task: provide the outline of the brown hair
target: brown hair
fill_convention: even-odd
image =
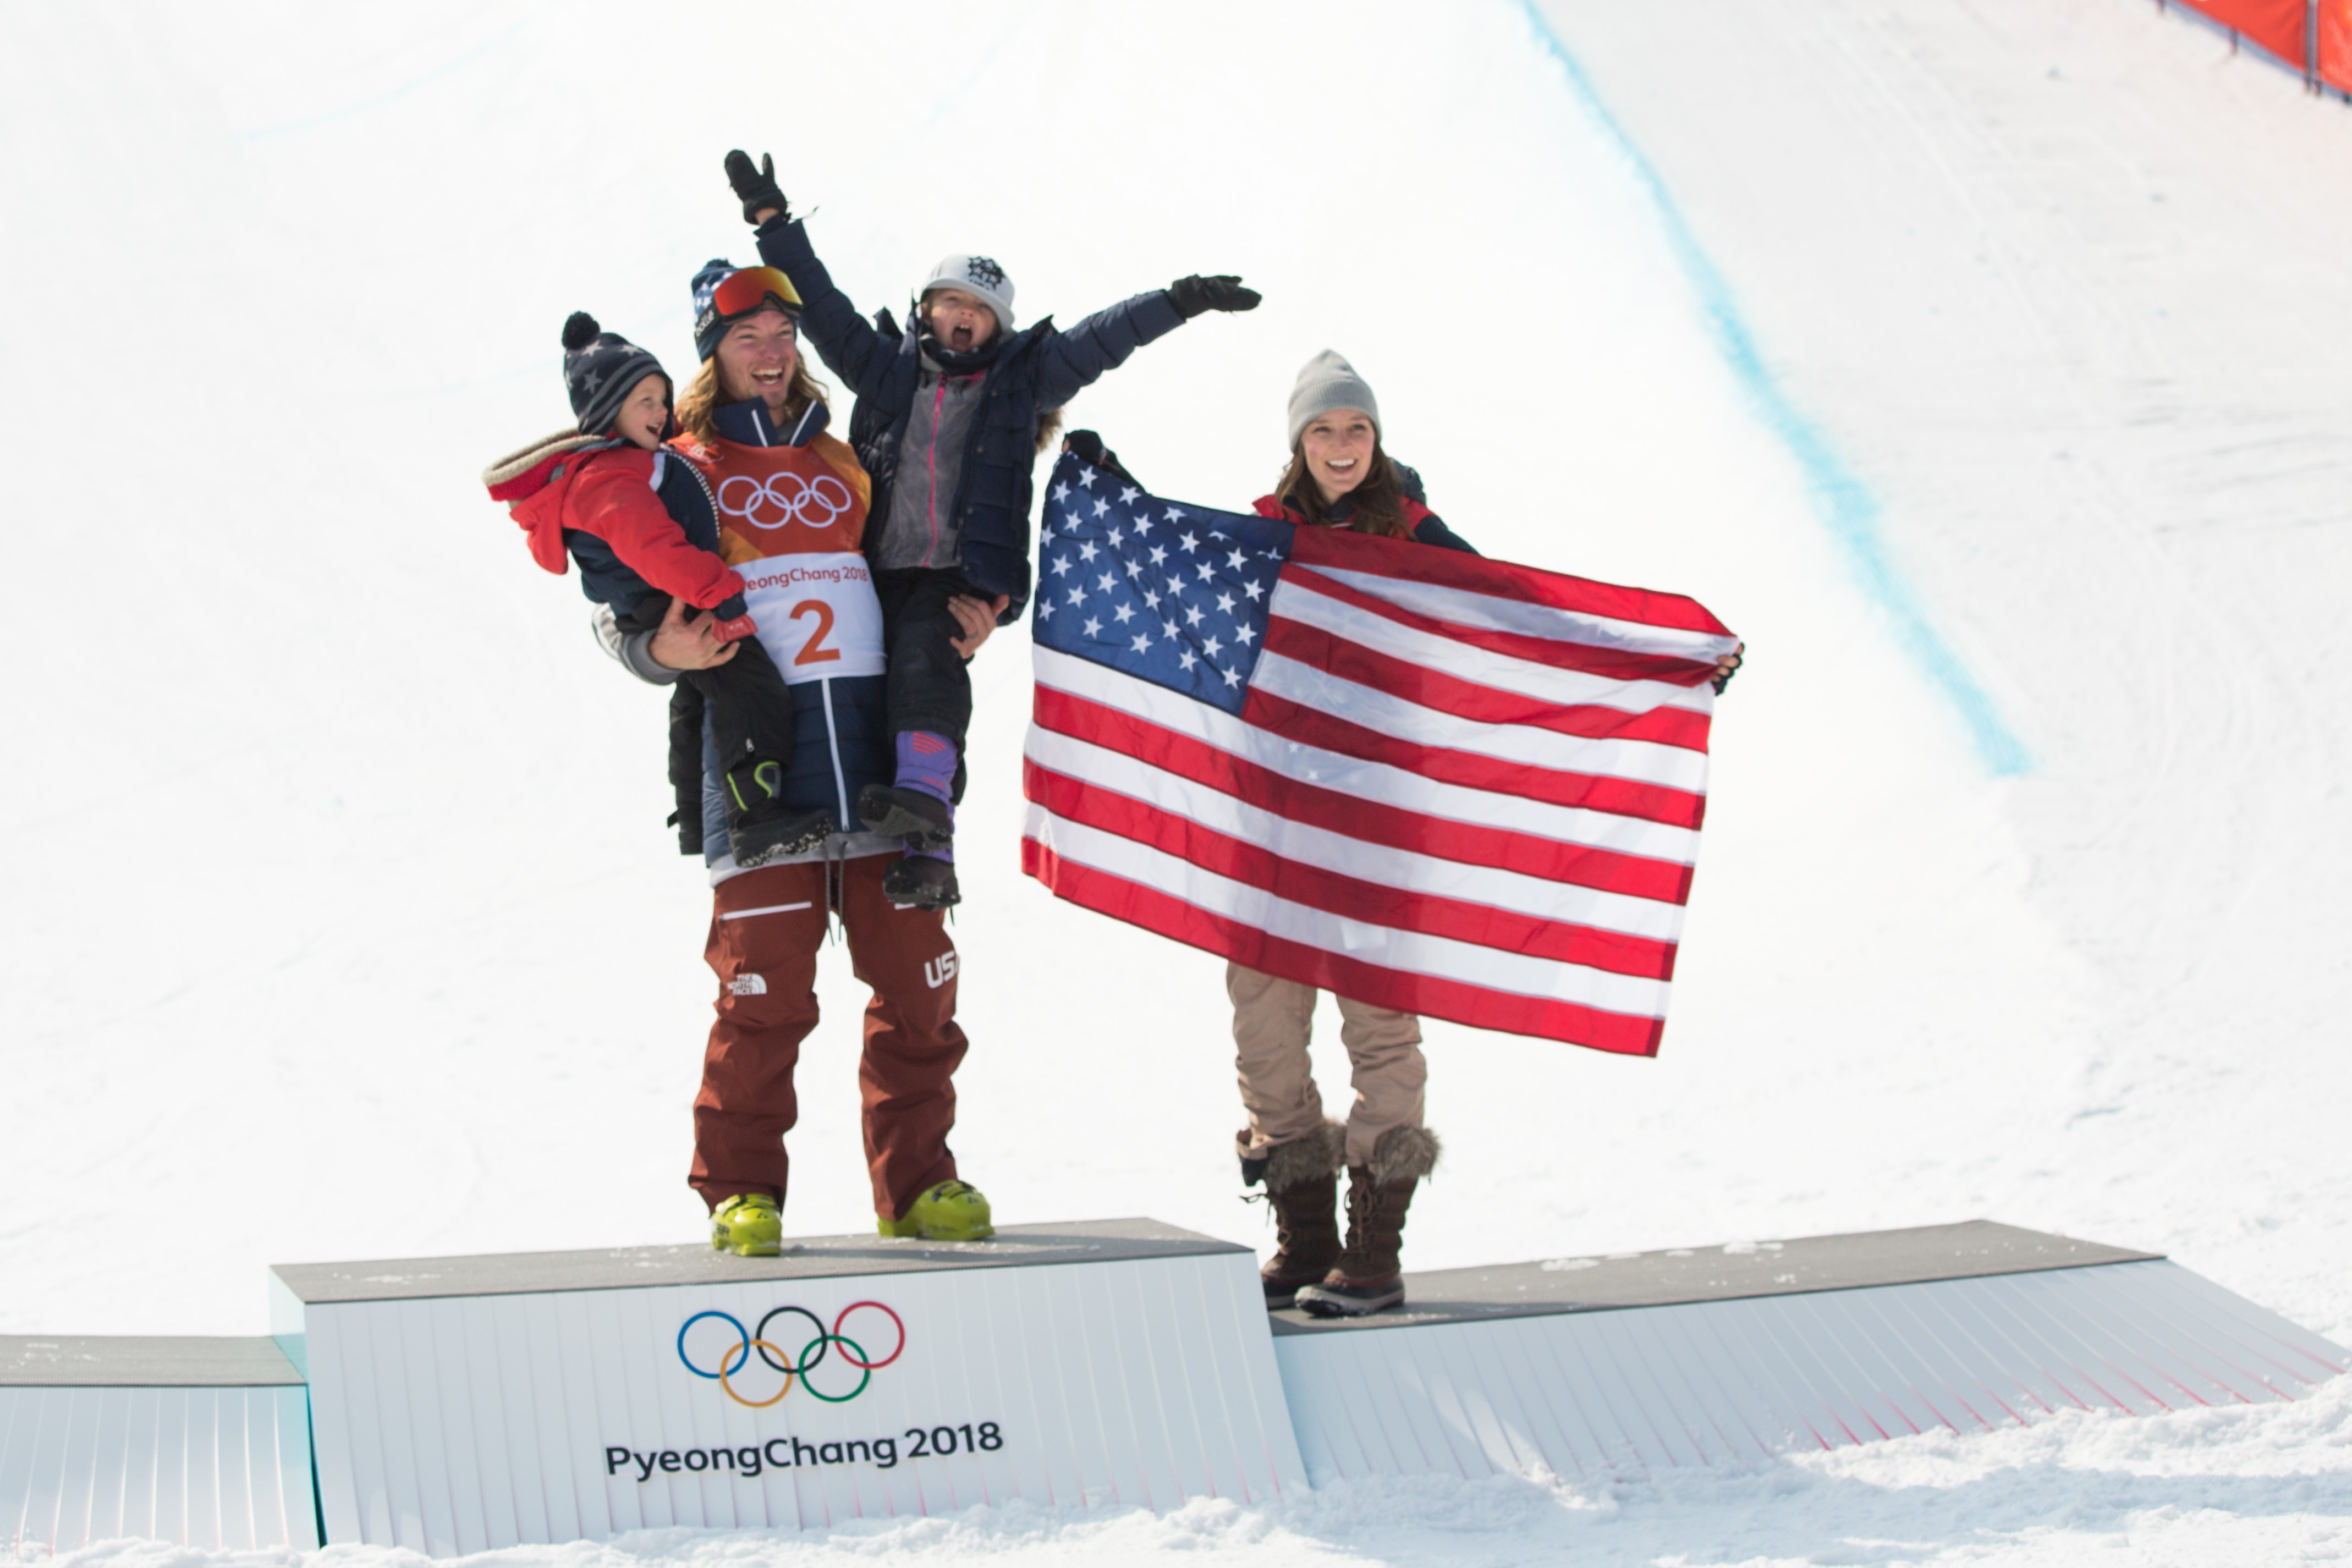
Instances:
[[[675,415],[679,428],[699,444],[708,445],[719,438],[715,414],[719,406],[727,400],[721,385],[717,354],[703,361],[696,375],[676,400]],[[824,385],[810,374],[804,351],[798,351],[797,336],[795,367],[783,416],[786,425],[799,419],[812,402],[827,401]]]
[[[1361,532],[1393,538],[1406,537],[1410,531],[1404,516],[1402,486],[1395,465],[1376,439],[1369,471],[1363,480],[1341,500],[1353,507],[1344,525]],[[1296,444],[1276,489],[1276,497],[1315,526],[1333,526],[1332,504],[1327,503],[1308,467],[1303,440]]]

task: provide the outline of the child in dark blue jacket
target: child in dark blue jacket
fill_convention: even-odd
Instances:
[[[957,254],[941,260],[919,287],[904,332],[884,310],[868,324],[815,257],[803,224],[792,221],[768,157],[757,166],[740,150],[728,154],[725,168],[767,264],[785,273],[804,302],[801,331],[857,397],[849,437],[874,486],[866,548],[885,619],[888,718],[896,749],[896,781],[863,791],[858,812],[870,830],[907,840],[910,852],[884,883],[890,896],[933,910],[959,901],[951,852],[953,802],[961,793],[971,695],[950,601],[968,593],[996,602],[1003,623],[1019,617],[1029,597],[1033,472],[1042,428],[1073,395],[1141,347],[1205,310],[1249,310],[1261,298],[1233,276],[1191,277],[1095,313],[1063,333],[1049,319],[1014,330],[1012,280],[990,257]]]

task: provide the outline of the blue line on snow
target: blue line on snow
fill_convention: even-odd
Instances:
[[[1889,559],[1880,526],[1880,506],[1866,486],[1849,470],[1822,432],[1801,413],[1766,366],[1726,280],[1698,242],[1659,174],[1602,102],[1591,78],[1534,0],[1517,0],[1539,44],[1559,64],[1575,97],[1625,161],[1654,204],[1671,247],[1701,302],[1717,350],[1750,396],[1762,418],[1800,464],[1824,523],[1845,551],[1865,591],[1891,618],[1901,643],[1960,715],[1989,772],[1995,776],[2021,774],[2031,768],[2030,753],[1934,625],[1910,586]]]

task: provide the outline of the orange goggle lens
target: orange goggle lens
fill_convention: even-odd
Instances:
[[[738,269],[719,282],[711,298],[718,315],[730,318],[758,310],[768,297],[773,295],[791,313],[798,313],[803,302],[787,277],[776,267],[761,267]]]

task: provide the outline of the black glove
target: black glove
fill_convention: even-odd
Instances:
[[[737,149],[727,153],[724,165],[731,187],[741,202],[744,220],[757,226],[761,221],[758,214],[772,209],[777,216],[789,221],[789,206],[775,180],[772,154],[764,154],[756,169],[747,153]]]
[[[1237,275],[1192,276],[1179,279],[1168,290],[1181,317],[1189,319],[1207,310],[1244,311],[1256,308],[1263,297],[1257,292],[1243,286]]]
[[[1115,453],[1107,448],[1097,432],[1083,429],[1066,433],[1063,442],[1063,451],[1076,455],[1090,465],[1107,472],[1126,483],[1135,485],[1139,489],[1145,488],[1120,463]]]

